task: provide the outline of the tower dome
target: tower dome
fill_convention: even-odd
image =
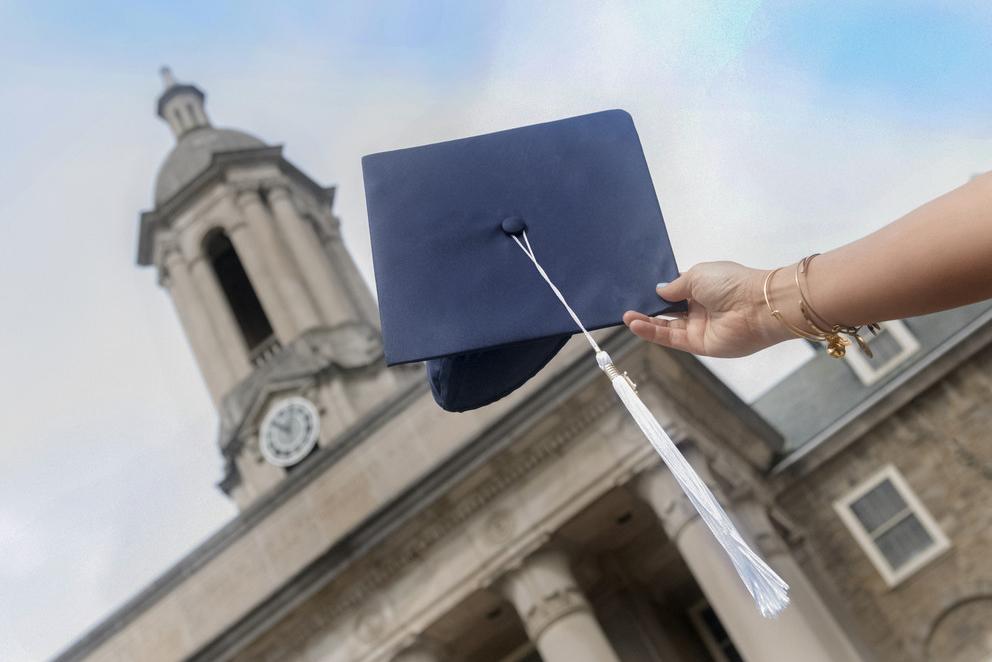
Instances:
[[[158,115],[168,123],[177,139],[177,143],[167,156],[159,170],[155,183],[154,198],[156,206],[163,203],[192,181],[208,167],[215,153],[267,146],[263,141],[243,131],[212,127],[204,109],[205,94],[196,86],[177,82],[167,67],[161,71],[165,88],[158,101]]]

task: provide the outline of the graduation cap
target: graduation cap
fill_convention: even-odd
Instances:
[[[465,411],[491,403],[516,390],[551,360],[574,333],[583,332],[621,399],[728,552],[763,613],[775,613],[787,603],[784,583],[751,552],[715,499],[635,393],[634,384],[618,370],[587,331],[620,324],[625,311],[634,309],[651,315],[686,310],[686,302],[666,302],[655,295],[654,284],[674,280],[679,274],[639,139],[630,115],[620,109],[439,143],[369,155],[362,160],[373,257],[386,360],[389,365],[425,361],[434,398],[447,411]]]
[[[579,329],[546,286],[542,286],[509,234],[525,232],[589,329],[618,325],[627,309],[653,314],[685,309],[685,303],[665,304],[654,292],[654,284],[674,280],[678,271],[640,143],[631,118],[625,111],[613,110],[518,129],[363,157],[363,166],[375,273],[387,364],[426,361],[435,400],[447,411],[463,411],[486,405],[512,392],[539,371]]]

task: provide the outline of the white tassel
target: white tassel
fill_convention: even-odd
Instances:
[[[756,554],[751,550],[712,493],[682,454],[651,412],[638,397],[629,378],[617,370],[608,354],[601,350],[596,355],[598,365],[611,379],[612,385],[623,403],[717,540],[726,551],[747,589],[755,601],[762,615],[766,617],[774,617],[789,604],[788,585]]]
[[[614,388],[623,403],[713,534],[729,556],[739,575],[764,617],[774,617],[788,605],[788,585],[756,554],[751,550],[709,489],[684,457],[653,415],[636,394],[633,384],[626,375],[619,373],[608,354],[601,349],[538,261],[525,231],[522,242],[516,235],[511,237],[532,263],[575,322],[596,354],[597,364],[610,378]]]

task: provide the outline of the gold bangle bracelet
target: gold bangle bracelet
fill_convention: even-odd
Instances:
[[[798,337],[815,341],[827,341],[826,337],[814,334],[803,330],[797,327],[786,320],[780,311],[773,306],[768,290],[769,284],[773,276],[781,270],[781,268],[777,268],[768,272],[763,283],[763,291],[764,299],[771,315],[781,323],[791,332]]]
[[[813,259],[820,254],[814,253],[804,258],[796,264],[795,281],[800,297],[800,310],[807,323],[828,338],[828,352],[839,358],[844,356],[846,345],[852,344],[850,340],[841,339],[839,334],[843,333],[856,341],[859,348],[869,359],[874,355],[868,345],[860,334],[862,327],[842,324],[831,324],[813,308],[807,293],[809,287],[803,288],[801,275],[808,281],[809,266]],[[877,334],[879,327],[877,323],[870,322],[864,325],[873,335]],[[843,344],[839,344],[838,340],[842,340]]]

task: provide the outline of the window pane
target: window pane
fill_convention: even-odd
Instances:
[[[876,543],[879,549],[893,569],[897,570],[918,554],[929,548],[934,542],[915,515],[910,514],[877,538]]]
[[[852,511],[865,528],[867,532],[871,533],[905,509],[906,504],[890,480],[886,478],[884,481],[850,505]]]

